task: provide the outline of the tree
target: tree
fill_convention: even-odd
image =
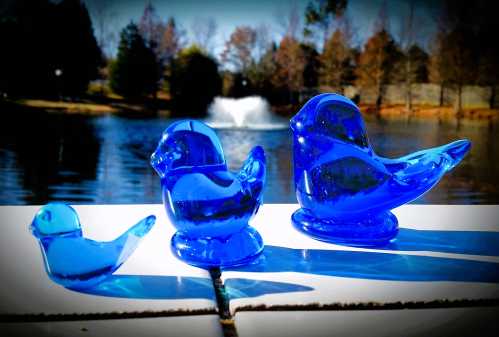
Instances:
[[[98,77],[98,72],[99,68],[103,63],[102,54],[93,33],[93,29],[87,8],[84,3],[78,0],[63,0],[56,6],[57,24],[65,29],[57,30],[58,47],[56,57],[57,62],[56,66],[61,72],[61,79],[64,85],[61,90],[63,94],[73,96],[82,94],[86,92],[89,82]]]
[[[230,64],[234,68],[235,72],[240,72],[245,74],[253,61],[253,55],[252,55],[256,40],[256,34],[255,30],[248,26],[240,26],[235,29],[230,38],[225,44],[225,48],[221,55],[222,62]]]
[[[453,88],[457,91],[456,100],[454,105],[455,111],[459,114],[462,110],[462,89],[464,85],[469,84],[476,83],[478,77],[478,73],[480,57],[483,48],[480,44],[480,40],[479,35],[482,17],[481,13],[477,12],[477,7],[476,3],[470,3],[463,1],[445,1],[443,8],[442,19],[439,26],[441,35],[439,52],[442,59],[440,73],[447,85]],[[491,43],[488,41],[482,41],[486,43]]]
[[[268,99],[273,99],[274,89],[272,82],[272,78],[274,73],[276,69],[276,65],[274,60],[277,47],[274,42],[267,47],[267,49],[263,55],[259,58],[257,62],[252,64],[248,70],[248,78],[250,82],[252,88],[255,90],[256,94],[262,95]]]
[[[376,98],[376,109],[378,113],[381,106],[384,93],[384,87],[390,80],[393,75],[393,68],[400,58],[400,53],[392,37],[386,30],[383,29],[377,32],[371,37],[367,41],[359,57],[356,70],[357,80],[357,84],[362,88],[369,88],[374,89]]]
[[[476,1],[476,6],[475,15],[476,19],[479,23],[476,28],[476,44],[480,51],[478,55],[479,59],[478,64],[478,73],[477,84],[489,86],[491,89],[489,99],[489,105],[490,109],[495,108],[497,102],[495,101],[497,86],[499,83],[499,45],[491,41],[495,41],[497,33],[499,30],[499,22],[497,19],[497,12],[494,7],[492,2],[482,1]]]
[[[170,92],[173,102],[174,109],[173,113],[177,115],[186,116],[205,116],[207,112],[207,107],[213,99],[213,98],[221,93],[222,83],[218,70],[216,61],[197,46],[194,45],[181,51],[178,56],[173,62],[172,72],[170,82]]]
[[[440,89],[439,98],[439,106],[443,106],[444,92],[444,88],[446,84],[446,79],[444,75],[444,62],[442,46],[443,44],[443,32],[438,32],[431,43],[430,48],[430,54],[428,64],[428,78],[430,82],[439,85]]]
[[[261,24],[256,27],[255,31],[256,35],[255,36],[255,58],[258,62],[269,50],[269,48],[272,48],[273,43],[272,39],[270,35],[271,28],[266,24]]]
[[[411,0],[408,4],[408,13],[401,24],[399,44],[404,55],[399,69],[403,78],[404,82],[406,101],[406,110],[411,113],[412,109],[412,95],[413,73],[412,75],[413,62],[412,55],[410,52],[410,48],[412,48],[415,42],[416,29],[415,18],[415,7],[414,0]]]
[[[142,16],[138,25],[140,33],[145,43],[149,48],[153,50],[159,60],[161,55],[159,49],[164,30],[164,26],[155,8],[150,0],[146,5]]]
[[[158,86],[159,77],[157,60],[153,51],[146,46],[145,42],[140,33],[137,25],[131,22],[121,31],[120,40],[116,62],[111,65],[110,85],[113,91],[125,97],[133,98],[156,93]]]
[[[93,17],[95,21],[96,34],[96,38],[103,55],[103,57],[108,58],[111,56],[114,45],[116,41],[116,35],[110,28],[116,22],[113,22],[116,16],[115,12],[111,10],[111,6],[110,2],[104,1],[98,1],[94,3]]]
[[[181,49],[183,45],[182,36],[183,38],[183,33],[177,26],[173,17],[170,17],[167,22],[164,30],[162,38],[160,43],[161,59],[165,64],[169,64]]]
[[[306,60],[302,49],[299,42],[295,39],[289,36],[284,36],[280,43],[275,55],[276,69],[273,80],[274,85],[280,88],[285,88],[288,92],[290,101],[293,102],[293,94],[303,88],[303,74]]]
[[[11,95],[53,96],[58,93],[70,96],[76,96],[85,93],[89,81],[96,78],[99,65],[101,64],[101,52],[96,42],[87,9],[84,4],[77,0],[64,0],[56,3],[46,0],[21,0],[8,3],[0,17],[0,39],[6,47],[0,54],[0,72],[2,79],[1,90]]]
[[[314,45],[307,43],[301,43],[300,46],[302,50],[305,59],[305,63],[303,73],[303,83],[304,87],[309,88],[317,88],[319,81],[320,64],[319,57],[320,57]]]
[[[334,18],[341,17],[345,12],[347,5],[347,0],[315,0],[308,3],[305,13],[305,21],[306,27],[303,33],[307,36],[312,35],[314,29],[322,33],[322,44],[324,47],[330,35],[331,25]]]
[[[287,7],[279,8],[275,14],[276,20],[282,28],[282,35],[290,37],[294,39],[298,39],[298,33],[300,29],[301,25],[301,19],[300,14],[297,3],[295,1],[291,1]]]
[[[347,38],[341,30],[337,29],[326,43],[322,53],[320,56],[321,65],[320,72],[320,84],[339,89],[342,93],[344,85],[351,83],[353,76],[354,61],[352,51],[348,43]]]
[[[217,29],[217,22],[212,18],[196,18],[192,23],[191,28],[193,35],[194,39],[194,43],[204,50],[211,54],[213,47],[213,39],[215,36]]]

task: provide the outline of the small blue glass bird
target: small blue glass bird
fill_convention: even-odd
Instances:
[[[55,202],[48,204],[41,208],[34,218],[30,227],[32,234],[38,239],[42,252],[45,267],[48,275],[54,282],[71,289],[81,289],[95,286],[109,276],[121,266],[135,250],[142,237],[146,235],[155,223],[156,218],[152,215],[145,218],[114,240],[107,242],[99,242],[83,237],[79,218],[75,210],[65,203]]]
[[[265,158],[263,149],[258,146],[253,148],[239,173],[235,174],[228,171],[221,144],[215,132],[202,122],[193,120],[183,120],[171,124],[164,132],[155,151],[151,157],[151,164],[161,178],[163,200],[167,214],[173,224],[178,229],[171,242],[173,253],[190,264],[202,267],[223,267],[247,264],[263,251],[263,241],[258,232],[248,224],[250,220],[256,213],[262,201],[262,195],[265,178]]]
[[[357,106],[350,100],[338,94],[321,94],[309,100],[291,120],[293,136],[294,174],[296,194],[301,208],[292,215],[292,222],[299,229],[320,240],[359,246],[383,245],[395,237],[398,231],[398,221],[390,210],[419,197],[430,189],[449,171],[459,163],[470,149],[471,143],[467,140],[461,140],[442,146],[416,152],[397,159],[388,159],[376,155],[369,143],[361,114]]]

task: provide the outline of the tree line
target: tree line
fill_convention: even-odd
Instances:
[[[197,19],[191,27],[193,40],[188,44],[186,33],[172,17],[162,20],[151,3],[146,4],[142,17],[137,23],[131,22],[121,31],[116,58],[103,56],[107,41],[103,16],[96,16],[98,32],[96,40],[87,7],[79,0],[65,0],[55,3],[48,0],[14,1],[0,16],[0,35],[6,47],[0,55],[0,91],[13,95],[58,95],[76,96],[84,94],[90,81],[100,77],[108,80],[111,90],[128,99],[157,96],[158,91],[169,93],[174,110],[187,114],[202,114],[215,95],[238,97],[254,94],[264,96],[274,105],[299,104],[304,92],[326,88],[340,92],[350,85],[375,94],[377,108],[382,107],[386,84],[399,84],[405,93],[406,109],[412,111],[412,88],[415,83],[434,83],[440,85],[440,101],[443,105],[444,88],[451,88],[457,91],[456,111],[462,108],[462,89],[464,85],[483,85],[491,87],[490,108],[495,106],[495,91],[499,76],[498,62],[499,52],[494,37],[498,24],[494,17],[493,2],[478,0],[472,2],[443,0],[435,13],[437,32],[427,47],[420,44],[420,14],[415,1],[408,1],[406,10],[400,12],[402,25],[395,34],[390,30],[386,4],[382,6],[370,35],[362,46],[355,45],[355,27],[347,12],[348,0],[311,0],[303,13],[291,4],[277,19],[282,31],[279,41],[274,40],[271,28],[266,25],[236,27],[227,40],[220,55],[214,56],[213,39],[218,26],[213,19]]]

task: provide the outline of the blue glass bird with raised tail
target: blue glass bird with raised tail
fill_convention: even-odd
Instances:
[[[84,237],[78,215],[72,207],[64,203],[54,202],[43,206],[35,216],[29,229],[39,242],[47,274],[53,281],[67,288],[74,289],[82,289],[92,287],[103,281],[121,266],[135,250],[142,237],[146,235],[155,223],[156,218],[152,215],[145,218],[114,240],[106,242],[99,242]]]
[[[242,265],[248,263],[260,254],[263,249],[263,242],[260,235],[249,223],[261,204],[266,172],[264,150],[258,146],[253,148],[239,173],[232,173],[228,169],[220,141],[212,128],[197,120],[183,120],[171,124],[164,132],[155,151],[151,157],[151,164],[161,178],[163,202],[168,216],[172,223],[178,230],[171,240],[171,246],[175,255],[190,264],[206,268]]]
[[[459,140],[446,145],[416,152],[397,159],[389,159],[376,155],[369,142],[363,120],[358,107],[346,97],[336,94],[322,94],[311,98],[291,120],[291,127],[293,134],[294,176],[296,195],[301,207],[292,216],[292,221],[295,227],[320,240],[357,246],[373,246],[386,244],[395,237],[398,231],[398,220],[390,210],[418,198],[437,184],[444,174],[456,166],[470,149],[471,143],[467,140]]]

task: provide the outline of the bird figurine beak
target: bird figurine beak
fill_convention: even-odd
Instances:
[[[168,170],[167,159],[165,158],[165,154],[161,153],[160,154],[159,148],[151,155],[150,162],[151,165],[160,177],[160,178],[164,178],[165,175]]]

